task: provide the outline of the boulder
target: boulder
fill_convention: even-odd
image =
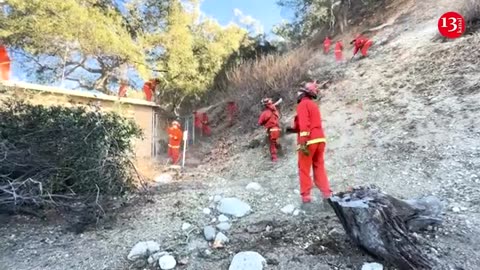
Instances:
[[[265,267],[267,262],[263,256],[256,252],[248,251],[244,252],[241,252],[235,255],[232,261],[228,270],[261,270]]]
[[[217,205],[217,210],[223,214],[229,215],[237,217],[242,217],[248,214],[251,210],[251,209],[250,205],[244,202],[237,198],[224,198],[219,201],[218,207]]]
[[[138,243],[132,248],[132,249],[129,254],[128,253],[127,259],[131,261],[134,261],[141,258],[147,259],[150,255],[160,251],[160,246],[157,242],[153,241],[143,241]]]
[[[215,239],[216,231],[216,229],[212,226],[207,226],[205,227],[204,228],[204,236],[207,241],[211,241]]]
[[[174,257],[170,255],[164,255],[159,259],[159,263],[160,269],[165,270],[170,270],[175,268],[177,263]]]
[[[227,222],[224,222],[220,223],[216,226],[218,230],[219,229],[221,231],[227,231],[231,228],[231,224]]]
[[[259,183],[253,182],[249,183],[246,187],[247,191],[248,190],[258,191],[262,189],[262,187]]]

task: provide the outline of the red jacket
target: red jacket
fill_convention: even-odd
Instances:
[[[5,46],[0,45],[0,64],[4,63],[8,63],[10,62],[10,58],[8,54],[7,50]]]
[[[339,42],[336,42],[335,51],[338,52],[342,51],[343,49],[343,43],[341,41],[337,41]]]
[[[325,138],[324,132],[322,127],[321,114],[318,105],[314,101],[307,97],[303,97],[297,106],[297,114],[295,117],[294,128],[298,133],[298,142],[301,143],[312,140],[317,139]],[[304,137],[304,141],[299,137]]]
[[[356,38],[354,42],[354,56],[369,40],[366,38],[361,36],[357,38]]]
[[[264,126],[267,129],[275,127],[279,127],[279,113],[277,109],[272,105],[264,110],[261,114],[258,121],[258,125]]]

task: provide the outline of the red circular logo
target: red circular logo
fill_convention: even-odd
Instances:
[[[461,37],[464,33],[466,29],[465,19],[462,15],[456,12],[448,12],[443,14],[438,21],[438,28],[441,35],[447,38],[453,39]]]

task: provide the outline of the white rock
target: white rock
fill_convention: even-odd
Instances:
[[[183,223],[182,226],[182,230],[185,231],[189,230],[192,226],[191,224],[187,223]]]
[[[236,198],[224,198],[219,201],[218,207],[217,205],[217,210],[223,214],[230,215],[237,217],[242,217],[246,215],[251,211],[251,206],[246,203]]]
[[[462,210],[458,207],[453,207],[452,210],[453,212],[457,213],[461,211]]]
[[[222,198],[222,196],[220,195],[216,195],[213,197],[213,201],[215,202],[219,202]]]
[[[263,270],[263,269],[266,265],[266,261],[264,257],[258,253],[256,252],[249,251],[245,252],[241,252],[235,255],[230,265],[229,270]]]
[[[149,256],[148,261],[149,264],[153,264],[159,260],[162,256],[168,255],[168,252],[159,252],[155,253]]]
[[[174,269],[176,265],[176,261],[174,257],[170,255],[164,255],[159,259],[159,263],[160,269],[165,270],[169,270]]]
[[[218,219],[219,222],[226,222],[230,219],[228,217],[222,214],[222,215],[219,216]]]
[[[361,269],[362,270],[383,270],[383,265],[378,263],[364,263],[364,264]]]
[[[215,238],[215,243],[222,244],[222,245],[229,242],[229,241],[228,237],[223,234],[224,233],[219,232],[219,234],[218,232]]]
[[[210,215],[211,213],[211,209],[209,208],[205,208],[204,207],[203,212],[205,215]]]
[[[134,261],[140,258],[146,258],[152,254],[157,252],[160,251],[160,246],[157,242],[153,241],[144,241],[137,243],[132,249],[129,254],[128,253],[127,259],[131,261]]]
[[[294,216],[298,216],[300,214],[300,210],[296,209],[293,213]]]
[[[246,187],[247,191],[248,190],[258,191],[262,189],[262,187],[259,183],[253,182],[249,183]]]
[[[216,229],[212,226],[207,226],[205,227],[204,228],[204,236],[207,241],[211,241],[215,239],[216,231]]]
[[[173,182],[173,177],[172,175],[167,173],[163,173],[155,177],[154,181],[158,184],[167,184]]]
[[[297,189],[296,190],[295,188],[294,193],[298,195],[300,194],[300,191]]]
[[[287,205],[281,209],[282,212],[286,214],[292,214],[294,212],[295,208],[295,206],[291,204]]]
[[[220,223],[216,226],[218,230],[219,229],[221,231],[227,231],[231,228],[231,224],[230,224],[227,222],[223,222],[221,223]]]

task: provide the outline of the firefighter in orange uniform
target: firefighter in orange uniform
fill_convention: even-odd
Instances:
[[[179,160],[180,154],[180,148],[183,137],[183,131],[181,130],[181,126],[179,122],[177,121],[173,121],[171,127],[169,127],[168,132],[169,138],[168,151],[168,155],[170,158],[173,164],[177,164]]]
[[[229,126],[233,126],[236,115],[238,111],[238,109],[236,103],[233,101],[229,101],[227,104],[227,114],[228,124]]]
[[[10,69],[11,61],[5,46],[1,45],[0,46],[0,80],[9,80],[10,78]]]
[[[372,43],[372,41],[367,38],[360,35],[359,35],[349,43],[354,45],[354,50],[352,58],[353,59],[358,52],[361,51],[363,57],[366,57],[368,53],[368,49],[371,47]]]
[[[264,98],[261,102],[265,108],[261,114],[258,121],[258,125],[264,126],[266,129],[270,144],[270,148],[271,160],[275,163],[278,159],[277,154],[278,140],[281,134],[281,130],[279,126],[279,121],[280,115],[276,107],[271,98]]]
[[[126,82],[122,80],[120,83],[119,91],[118,92],[118,96],[121,97],[127,97],[127,82]]]
[[[206,112],[203,112],[201,116],[202,126],[202,134],[205,136],[210,136],[211,134],[211,130],[209,124],[209,120],[208,116]]]
[[[320,190],[324,199],[328,200],[332,195],[324,164],[324,156],[326,141],[323,129],[320,111],[318,106],[313,100],[317,98],[318,92],[318,87],[316,82],[304,84],[297,92],[297,113],[293,127],[287,128],[287,132],[292,133],[297,133],[298,153],[298,161],[300,184],[300,192],[304,205],[308,205],[312,200],[311,194],[312,184],[312,180],[310,174],[311,169],[313,168],[313,179],[315,184]]]
[[[331,42],[331,41],[328,36],[327,36],[324,41],[323,46],[324,44],[324,54],[328,54],[330,50]]]
[[[335,53],[335,57],[337,62],[339,62],[343,61],[343,44],[340,40],[336,42],[334,53]]]
[[[150,80],[144,83],[143,89],[147,101],[153,101],[153,97],[157,86],[160,82],[160,80],[158,79],[150,79]]]

